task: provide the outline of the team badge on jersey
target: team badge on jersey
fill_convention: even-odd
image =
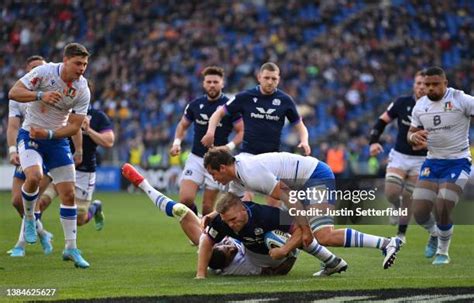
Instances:
[[[277,106],[281,105],[281,100],[277,98],[276,98],[272,100],[272,105]]]
[[[254,230],[254,234],[257,235],[262,235],[264,232],[262,228],[255,228]]]
[[[430,175],[430,168],[428,167],[426,167],[422,170],[421,175],[421,176],[426,177]]]
[[[191,176],[193,174],[192,170],[189,170],[189,169],[185,171],[184,174],[186,176]]]
[[[41,79],[40,77],[34,77],[30,82],[33,87],[35,87],[38,83],[39,81],[40,83]]]
[[[449,101],[445,103],[444,105],[444,109],[445,113],[447,111],[452,111],[453,107],[452,103],[453,102]]]
[[[66,97],[74,98],[76,96],[77,92],[77,91],[74,87],[70,86],[70,87],[65,88],[63,92]]]
[[[254,104],[255,103],[259,100],[255,97],[253,99]]]
[[[201,109],[205,106],[202,104],[200,104],[199,107]]]

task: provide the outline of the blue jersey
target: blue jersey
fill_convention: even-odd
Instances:
[[[224,223],[219,215],[214,218],[206,228],[206,233],[211,239],[217,243],[223,240],[225,236],[229,236],[242,242],[247,249],[259,254],[268,254],[269,251],[264,242],[264,234],[269,231],[276,230],[280,230],[284,232],[289,232],[292,225],[285,225],[281,222],[289,223],[293,221],[287,212],[283,211],[278,208],[251,202],[243,202],[244,205],[247,211],[249,220],[239,233],[235,233],[226,223]]]
[[[98,145],[92,140],[88,134],[83,133],[83,160],[81,164],[75,169],[83,172],[95,172],[97,165],[97,160],[96,153]],[[88,118],[90,118],[90,128],[97,132],[101,133],[103,132],[112,131],[113,127],[111,122],[107,115],[102,111],[97,110],[89,107],[87,114]],[[71,139],[71,149],[74,154],[74,146]]]
[[[245,128],[242,147],[241,151],[253,154],[258,154],[270,152],[277,152],[280,148],[282,130],[286,116],[291,124],[300,122],[300,117],[297,111],[296,106],[292,98],[282,91],[277,89],[272,95],[265,95],[260,92],[260,87],[258,87],[237,94],[233,100],[228,101],[225,107],[227,114],[233,114],[240,113],[243,119]]]
[[[197,98],[187,105],[183,116],[189,121],[194,123],[194,136],[193,140],[192,153],[200,157],[204,156],[208,149],[202,145],[201,141],[202,137],[206,134],[208,127],[209,120],[214,112],[216,111],[219,106],[223,106],[230,99],[222,93],[220,98],[214,101],[209,101],[207,95]],[[234,115],[224,117],[216,128],[214,145],[219,146],[227,144],[230,140],[228,138],[233,129],[233,123],[237,122],[240,118],[239,113]]]
[[[404,96],[398,98],[388,106],[387,113],[392,120],[397,119],[398,127],[398,133],[394,149],[399,152],[406,155],[421,156],[427,156],[427,150],[413,150],[412,146],[407,142],[407,134],[411,124],[411,117],[412,111],[416,104],[416,101],[413,96]]]

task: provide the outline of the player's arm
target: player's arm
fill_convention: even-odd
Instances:
[[[309,138],[308,131],[302,120],[300,120],[294,127],[297,131],[300,139],[300,143],[297,147],[303,149],[305,157],[311,154],[311,147],[310,149],[308,138]]]
[[[292,208],[296,208],[297,213],[301,213],[304,209],[303,204],[299,201],[294,202],[296,203],[291,203],[289,193],[290,189],[283,181],[278,181],[277,185],[274,188],[270,195],[272,198],[283,201],[285,205],[286,205],[288,209]],[[309,226],[308,222],[305,217],[301,216],[296,216],[295,220],[297,224],[301,229],[302,233],[303,243],[306,246],[310,244],[313,238],[311,230]]]
[[[83,157],[83,141],[82,132],[79,128],[79,131],[71,137],[74,147],[74,156],[73,154],[74,163],[76,166],[82,163]]]
[[[373,156],[377,155],[382,152],[383,152],[383,148],[379,142],[381,136],[384,131],[385,127],[390,123],[391,123],[392,119],[389,115],[387,111],[385,111],[378,119],[373,127],[370,132],[369,145],[370,143],[370,155]]]
[[[16,165],[20,165],[19,158],[16,145],[16,141],[19,129],[21,125],[21,120],[19,117],[11,116],[9,118],[8,116],[7,136],[7,140],[9,155],[9,159],[10,163]]]
[[[85,134],[89,135],[90,138],[97,144],[101,146],[107,148],[109,148],[114,147],[113,146],[115,139],[114,133],[112,129],[108,129],[101,132],[99,132],[90,127],[90,119],[86,117],[83,121],[81,127],[81,128]]]
[[[426,149],[427,145],[428,131],[421,128],[410,126],[410,128],[407,134],[407,142],[411,145],[412,145],[414,150],[419,150]]]
[[[82,115],[71,113],[69,117],[68,124],[65,126],[60,128],[55,131],[40,128],[30,127],[30,134],[31,138],[36,139],[57,139],[70,137],[77,133],[79,130],[86,115]]]
[[[302,245],[302,230],[299,226],[295,226],[292,233],[291,232],[291,236],[288,240],[282,247],[278,247],[272,248],[269,252],[270,257],[275,260],[282,259],[288,256],[288,254],[297,248],[300,248]]]
[[[201,140],[202,144],[207,147],[211,147],[214,143],[214,139],[215,133],[217,126],[226,114],[226,112],[224,106],[220,106],[213,114],[210,119],[208,123],[208,128],[206,133]]]
[[[184,115],[178,124],[176,129],[175,136],[172,146],[170,150],[170,154],[173,156],[178,156],[181,151],[181,143],[185,136],[187,129],[190,127],[191,123]]]
[[[197,268],[196,279],[202,279],[206,278],[207,272],[207,268],[212,255],[212,250],[214,243],[214,242],[207,234],[203,233],[200,238],[199,244],[198,257],[198,263]]]
[[[243,121],[244,120],[240,119],[236,121],[233,126],[233,129],[236,134],[235,135],[231,141],[225,145],[230,151],[234,150],[236,146],[237,146],[242,142],[244,133],[244,128]]]
[[[42,101],[48,104],[54,104],[60,101],[62,97],[61,93],[54,91],[48,91],[46,92],[29,90],[19,79],[10,90],[8,95],[10,99],[14,100],[18,102],[24,102],[22,103],[37,101]]]

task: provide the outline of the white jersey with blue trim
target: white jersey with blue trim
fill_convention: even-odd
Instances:
[[[9,110],[8,117],[17,117],[22,119],[26,116],[26,112],[28,104],[29,103],[24,103],[15,101],[13,100],[9,100]]]
[[[267,153],[251,156],[247,155],[241,156],[237,155],[235,164],[238,180],[231,181],[229,191],[239,196],[243,196],[244,190],[249,190],[267,195],[271,194],[280,180],[293,189],[297,189],[303,186],[311,176],[320,161],[313,157],[307,157],[295,154],[284,152],[274,152],[272,153]]]
[[[48,63],[37,67],[21,78],[20,80],[29,90],[36,91],[59,91],[62,95],[62,99],[54,105],[50,105],[42,101],[29,102],[25,119],[23,123],[22,128],[29,131],[31,126],[39,127],[47,129],[56,130],[62,127],[66,126],[70,112],[73,111],[79,115],[86,115],[90,99],[90,93],[86,79],[82,76],[77,80],[70,83],[66,83],[61,79],[60,74],[63,64],[61,63]]]
[[[448,88],[443,98],[439,101],[432,101],[426,96],[420,98],[413,109],[411,126],[418,128],[423,128],[428,131],[428,159],[453,159],[470,158],[469,139],[469,134],[470,120],[474,113],[474,97],[452,88]]]
[[[257,266],[252,263],[246,256],[245,248],[241,242],[230,237],[226,237],[220,242],[226,242],[225,244],[233,245],[237,248],[237,252],[233,260],[228,266],[221,270],[213,270],[214,274],[225,275],[236,275],[245,276],[256,275],[260,275],[262,271],[262,267]]]

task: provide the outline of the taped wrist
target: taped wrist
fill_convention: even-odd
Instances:
[[[370,133],[370,135],[369,144],[378,143],[381,135],[383,132],[387,124],[384,120],[380,119],[378,119]]]

